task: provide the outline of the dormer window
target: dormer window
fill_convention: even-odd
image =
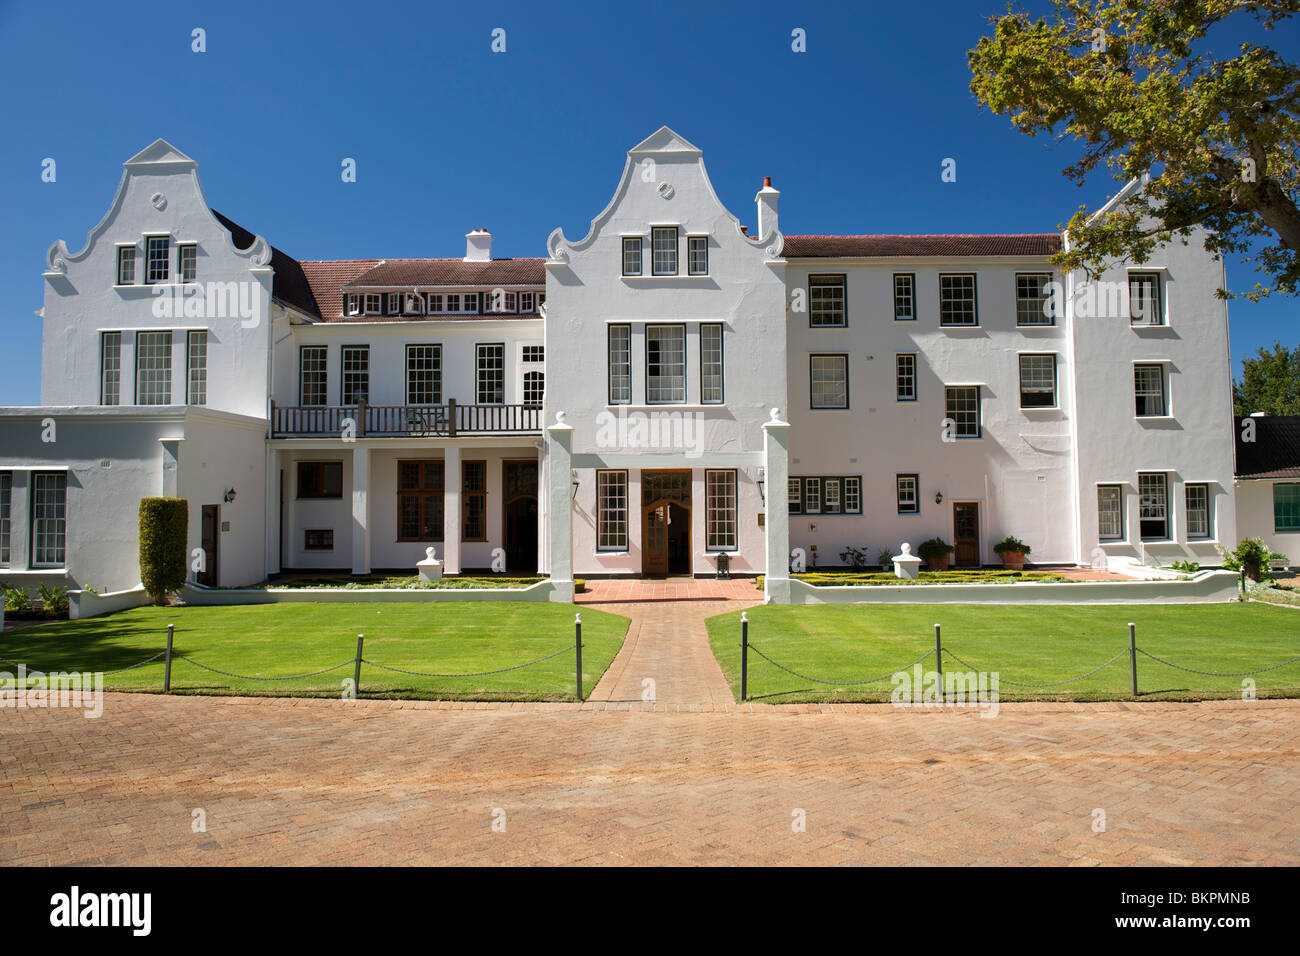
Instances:
[[[522,314],[529,314],[533,313],[536,307],[535,298],[535,294],[531,292],[521,292],[519,295],[519,312]]]
[[[117,285],[133,285],[135,280],[136,248],[132,245],[129,246],[119,246],[117,250]]]
[[[409,293],[405,295],[405,307],[404,312],[407,314],[418,315],[423,313],[423,297],[415,293]]]
[[[401,293],[388,293],[386,299],[386,314],[391,315],[400,314],[401,306]]]
[[[435,294],[431,293],[427,295],[427,314],[432,315],[442,313],[444,308],[444,296],[441,294]]]
[[[369,293],[364,295],[364,310],[366,315],[376,315],[380,313],[381,309],[381,295],[374,293]]]
[[[345,314],[349,316],[356,316],[360,314],[360,297],[356,294],[347,294],[345,302]]]
[[[465,293],[462,297],[462,307],[460,311],[463,313],[477,313],[479,310],[479,302],[480,294],[476,292],[472,293]]]
[[[170,245],[170,236],[152,236],[147,238],[147,264],[145,281],[150,284],[164,282],[169,279]]]
[[[498,289],[484,295],[484,311],[501,314],[516,312],[518,307],[518,293]]]

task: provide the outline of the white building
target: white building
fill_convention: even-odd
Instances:
[[[1049,265],[1061,236],[782,236],[771,180],[758,191],[752,230],[718,202],[697,149],[666,126],[630,151],[612,198],[581,239],[552,233],[543,259],[492,259],[490,233],[475,228],[455,259],[297,261],[208,207],[193,161],[161,139],[130,160],[108,213],[75,255],[60,241],[50,249],[46,283],[42,407],[0,410],[0,580],[117,589],[137,583],[136,524],[139,497],[164,494],[188,498],[196,580],[222,586],[249,584],[286,570],[410,571],[432,545],[451,574],[488,570],[573,576],[767,573],[771,597],[780,601],[790,549],[810,566],[829,567],[935,536],[955,544],[955,564],[996,563],[993,545],[1007,534],[1031,544],[1034,563],[1072,565],[1110,559],[1218,561],[1214,543],[1237,540],[1226,306],[1213,296],[1223,271],[1200,246],[1169,245],[1142,267],[1117,267],[1094,282]]]

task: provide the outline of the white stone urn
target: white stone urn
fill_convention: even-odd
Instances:
[[[436,549],[431,546],[426,549],[426,558],[416,564],[420,581],[431,582],[441,581],[443,573],[443,563],[435,558]]]
[[[910,543],[903,542],[900,549],[901,553],[891,557],[893,563],[895,576],[901,579],[919,579],[919,569],[922,559],[912,554]]]

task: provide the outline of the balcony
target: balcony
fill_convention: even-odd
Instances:
[[[271,412],[271,433],[274,438],[342,437],[346,433],[352,437],[439,438],[497,435],[541,435],[542,408],[538,406],[514,405],[461,405],[454,400],[442,405],[370,405],[364,402],[345,406],[276,406],[273,402]]]

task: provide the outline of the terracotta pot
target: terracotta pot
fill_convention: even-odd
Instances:
[[[1004,568],[1014,570],[1023,570],[1025,563],[1025,553],[1020,551],[1003,551],[1001,555]]]
[[[950,556],[946,554],[941,557],[932,557],[926,559],[927,568],[932,571],[948,571]]]

